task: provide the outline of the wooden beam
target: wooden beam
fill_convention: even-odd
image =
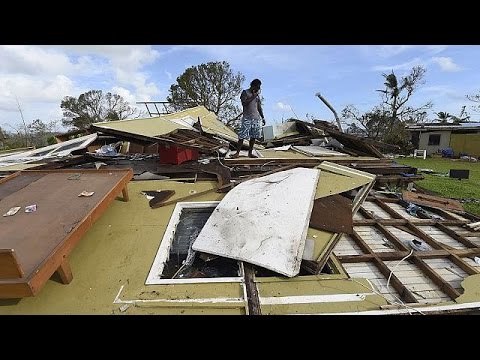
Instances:
[[[218,192],[225,192],[222,190],[229,190],[234,187],[246,181],[251,180],[256,178],[273,174],[282,171],[284,171],[292,169],[298,167],[298,165],[296,164],[290,164],[290,165],[279,167],[269,171],[255,174],[254,175],[250,175],[234,183],[229,183],[225,185],[218,188]]]
[[[397,249],[405,251],[410,251],[410,249],[392,233],[382,224],[377,224],[377,228],[385,235],[385,237],[397,247]]]
[[[125,186],[122,190],[123,201],[128,202],[129,200],[128,188],[126,184]]]
[[[445,233],[456,240],[464,245],[468,248],[478,248],[478,246],[463,236],[462,236],[458,234],[454,231],[443,224],[438,222],[435,226],[443,232]]]
[[[381,208],[391,216],[395,219],[405,219],[404,217],[384,203],[384,202],[377,198],[375,198],[374,202]]]
[[[411,303],[418,303],[418,301],[408,288],[406,288],[393,272],[383,261],[376,257],[374,257],[373,262],[387,280],[390,276],[390,282],[394,288],[404,301]]]
[[[419,194],[408,191],[403,191],[402,196],[404,200],[409,202],[414,203],[420,206],[427,206],[452,211],[457,211],[464,212],[462,204],[457,200],[442,197],[438,196],[434,196],[425,194]]]
[[[373,254],[373,252],[371,249],[365,242],[358,234],[354,229],[353,234],[350,235],[350,236],[357,244],[365,254]]]
[[[255,281],[255,274],[254,269],[252,265],[244,262],[244,274],[247,296],[247,300],[249,312],[249,315],[262,315],[261,311],[260,300],[257,287]]]
[[[420,269],[426,275],[444,292],[453,300],[460,296],[461,294],[446,281],[439,275],[428,265],[424,261],[418,257],[414,256],[412,260]]]
[[[175,204],[179,202],[190,200],[193,198],[217,191],[221,188],[218,188],[215,187],[213,188],[202,191],[189,195],[161,203],[156,206],[156,208],[158,208],[170,205]]]
[[[25,275],[19,263],[14,249],[0,249],[0,279],[16,279],[21,278]]]
[[[390,225],[394,226],[399,225],[405,225],[408,223],[419,226],[426,225],[430,225],[434,226],[440,223],[444,225],[451,226],[461,226],[469,222],[468,221],[462,220],[444,220],[446,221],[434,220],[420,219],[416,220],[398,219],[377,219],[369,218],[363,219],[353,220],[353,226],[376,225],[374,224]],[[371,215],[362,208],[358,210],[366,217]]]
[[[459,256],[455,254],[451,254],[449,257],[449,258],[453,263],[459,267],[469,275],[472,275],[480,273],[475,267],[471,266],[467,263],[462,260]]]
[[[407,223],[407,227],[415,233],[416,233],[418,237],[425,241],[428,244],[434,249],[440,250],[442,249],[446,250],[447,246],[439,242],[438,242],[430,236],[416,226],[410,223]]]
[[[56,270],[60,277],[63,284],[68,284],[72,281],[73,277],[70,265],[69,264],[68,259],[65,257],[63,261],[60,265]]]
[[[362,215],[367,219],[364,220],[374,220],[374,219],[371,213],[369,213],[366,209],[361,206],[358,211]],[[354,222],[359,221],[363,221],[361,220],[354,220]]]
[[[353,263],[368,262],[372,261],[372,259],[376,256],[373,254],[365,254],[361,255],[347,255],[337,256],[337,258],[342,264],[345,263]]]
[[[301,263],[301,268],[313,275],[317,275],[319,271],[318,269],[319,267],[317,262],[315,261],[309,260],[305,260],[303,259]]]
[[[343,263],[349,263],[366,262],[371,261],[374,256],[384,261],[390,261],[399,260],[408,255],[411,251],[393,251],[391,252],[382,252],[373,254],[353,255],[348,255],[336,256],[339,261]],[[414,252],[413,255],[422,259],[428,259],[445,258],[451,256],[458,257],[462,262],[462,264],[466,264],[460,257],[464,257],[480,255],[480,248],[476,249],[455,249],[453,254],[450,250],[434,250],[422,252]],[[477,273],[469,269],[468,271],[462,268],[465,271],[470,274]],[[460,262],[451,261],[461,267]]]

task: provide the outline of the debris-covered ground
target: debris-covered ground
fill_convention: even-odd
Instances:
[[[325,121],[307,122],[293,119],[271,130],[255,148],[255,157],[230,158],[237,142],[236,134],[202,106],[161,117],[94,124],[85,136],[38,150],[0,155],[0,203],[2,236],[0,246],[0,313],[74,313],[157,314],[181,313],[264,314],[354,313],[358,312],[387,313],[467,312],[479,307],[480,218],[462,208],[476,207],[478,165],[392,158],[383,153],[395,151],[395,146],[347,134]],[[438,196],[416,188],[414,182],[425,178],[424,182],[451,181],[466,185],[460,202],[454,199],[462,190]],[[455,180],[441,176],[445,169],[470,169],[469,180]]]

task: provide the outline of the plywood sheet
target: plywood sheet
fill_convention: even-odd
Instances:
[[[315,197],[315,199],[326,196],[343,193],[367,184],[371,184],[375,179],[375,175],[330,162],[326,161],[315,167],[322,170],[322,176],[317,186]]]
[[[194,250],[200,251],[245,261],[271,270],[290,277],[297,275],[299,271],[317,183],[320,175],[320,170],[314,169],[298,168],[276,173],[244,182],[233,189],[225,196],[205,225],[193,245]]]

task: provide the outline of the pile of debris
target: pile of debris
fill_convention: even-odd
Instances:
[[[80,238],[121,191],[128,201],[127,183],[131,180],[142,186],[141,197],[145,196],[148,201],[142,211],[158,212],[171,205],[171,219],[144,285],[158,285],[167,280],[174,284],[200,278],[244,279],[249,313],[261,313],[255,276],[273,276],[281,279],[332,273],[332,251],[349,235],[364,253],[339,255],[340,265],[372,261],[388,275],[388,261],[403,257],[412,249],[424,255],[410,255],[421,265],[424,257],[468,255],[479,255],[478,247],[446,226],[462,226],[462,231],[469,234],[480,230],[478,218],[458,219],[446,212],[464,213],[461,204],[457,201],[406,191],[384,191],[386,186],[401,189],[420,177],[416,168],[397,164],[378,149],[394,151],[394,146],[344,133],[329,123],[317,120],[311,123],[294,119],[265,130],[265,141],[255,147],[257,158],[244,157],[230,158],[229,154],[236,148],[238,138],[234,131],[221,123],[213,113],[201,106],[172,114],[146,119],[114,121],[93,124],[87,133],[75,133],[76,138],[58,137],[58,144],[39,149],[0,155],[0,175],[4,177],[0,191],[0,200],[6,207],[2,221],[10,230],[12,244],[5,240],[2,248],[11,249],[0,253],[0,262],[9,273],[0,275],[0,297],[35,295],[55,270],[62,275],[65,283],[70,282],[72,275],[66,258]],[[378,227],[397,248],[382,254],[375,253],[354,228]],[[414,227],[423,222],[460,240],[468,249],[459,251],[443,247]],[[44,244],[45,251],[32,261],[28,254],[37,239],[26,224],[32,219],[39,229],[42,221],[53,223],[56,217],[62,219],[57,228],[55,242],[49,240],[50,231],[38,232],[38,243]],[[387,225],[415,235],[406,245],[387,230]],[[204,180],[216,185],[198,190],[176,191],[178,184],[198,184]],[[42,191],[47,188],[61,198],[62,213],[59,217],[52,209],[56,203]],[[214,196],[220,201],[198,207],[187,205]],[[175,184],[160,188],[148,188],[149,180]],[[403,291],[403,284],[395,278],[393,285],[399,293]],[[21,287],[11,288],[11,275]],[[387,203],[396,205],[404,214],[391,209]],[[406,300],[413,301],[415,296],[406,291]],[[472,269],[463,265],[467,273],[474,273]],[[451,298],[459,292],[451,289]],[[32,237],[32,242],[18,240]],[[34,189],[38,195],[28,195]],[[26,209],[19,213],[17,207]]]

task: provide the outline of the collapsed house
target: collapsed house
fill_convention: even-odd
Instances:
[[[228,158],[228,151],[237,141],[235,133],[221,124],[214,115],[201,106],[181,112],[155,118],[99,123],[91,128],[93,141],[67,144],[76,151],[54,156],[53,149],[45,149],[41,159],[25,154],[5,162],[0,183],[0,209],[5,216],[0,217],[0,301],[2,314],[215,314],[431,313],[476,311],[479,307],[480,220],[452,201],[405,192],[398,196],[384,189],[383,184],[405,185],[417,178],[416,169],[396,164],[377,149],[387,145],[345,134],[322,122],[308,123],[297,120],[289,122],[285,141],[280,132],[257,148],[258,158]],[[108,138],[109,144],[97,142]]]

